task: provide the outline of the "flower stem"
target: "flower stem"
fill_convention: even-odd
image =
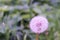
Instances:
[[[39,34],[36,34],[36,40],[39,40]]]

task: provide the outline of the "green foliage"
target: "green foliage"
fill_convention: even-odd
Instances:
[[[42,15],[46,16],[49,22],[48,35],[45,34],[45,32],[39,35],[39,40],[60,40],[60,0],[0,0],[0,6],[1,4],[0,9],[0,40],[35,40],[35,34],[32,32],[31,31],[29,28],[29,23],[31,19],[32,18],[37,15]]]

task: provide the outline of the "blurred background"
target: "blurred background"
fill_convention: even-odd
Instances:
[[[46,16],[49,22],[49,27],[47,31],[41,34],[40,33],[39,40],[60,40],[60,0],[0,0],[0,40],[35,40],[35,38],[36,34],[32,32],[29,28],[29,23],[32,17],[33,19],[33,17],[38,15],[42,15]]]

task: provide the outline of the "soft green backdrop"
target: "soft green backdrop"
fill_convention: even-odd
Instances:
[[[49,22],[49,27],[47,31],[48,35],[47,36],[46,32],[43,33],[39,35],[39,40],[60,40],[60,0],[0,0],[0,40],[35,40],[35,36],[36,36],[29,28],[29,22],[31,19],[33,17],[37,15],[42,15],[46,16]]]

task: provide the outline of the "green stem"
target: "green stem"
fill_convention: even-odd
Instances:
[[[32,0],[30,0],[30,18],[32,18]]]
[[[27,39],[27,35],[25,34],[24,36],[24,40],[27,40],[26,37]]]

